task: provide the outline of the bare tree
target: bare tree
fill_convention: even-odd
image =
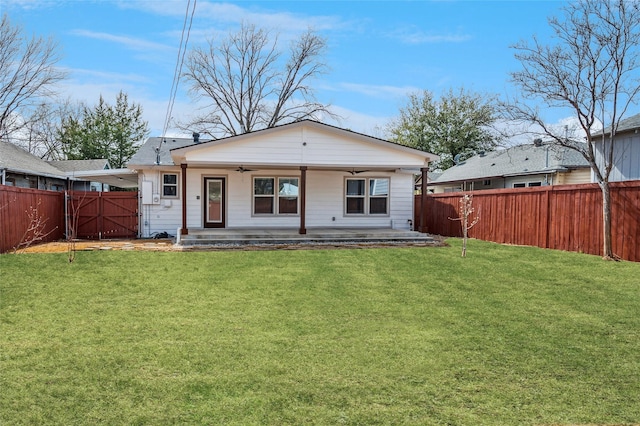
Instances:
[[[475,210],[473,206],[473,195],[469,194],[464,194],[459,201],[458,218],[449,218],[449,220],[453,220],[460,221],[463,235],[462,248],[461,257],[466,257],[468,235],[468,231],[478,223],[480,219],[480,214],[479,210],[473,217]]]
[[[577,120],[579,129],[586,135],[586,144],[570,137],[566,128],[555,128],[547,124],[538,109],[528,106],[525,102],[516,100],[507,109],[510,118],[536,124],[541,130],[541,134],[551,139],[557,144],[579,151],[589,163],[602,192],[603,228],[603,258],[613,259],[611,232],[610,175],[614,162],[614,152],[617,129],[629,106],[636,101],[640,86],[638,77],[640,45],[640,3],[622,0],[580,0],[563,8],[564,15],[561,19],[553,17],[548,20],[553,31],[555,44],[545,46],[534,37],[531,43],[521,42],[515,46],[516,56],[523,69],[512,74],[513,81],[522,91],[524,98],[540,100],[545,106],[553,108],[569,108]]]
[[[25,250],[34,244],[42,241],[57,229],[57,226],[51,229],[47,229],[48,218],[41,215],[39,211],[40,202],[38,202],[36,206],[32,206],[24,213],[29,220],[28,224],[19,243],[14,248],[14,255]]]
[[[33,109],[30,114],[25,120],[25,124],[19,132],[13,132],[11,139],[13,143],[20,146],[29,152],[45,160],[66,160],[65,147],[59,135],[62,129],[63,122],[75,119],[78,120],[84,107],[83,103],[75,103],[70,100],[66,100],[58,104],[43,102]]]
[[[333,115],[328,110],[328,106],[317,102],[314,97],[314,91],[309,84],[312,79],[325,72],[326,66],[320,60],[325,48],[325,40],[310,30],[291,44],[288,60],[282,60],[282,52],[278,50],[277,36],[272,39],[269,32],[244,23],[240,30],[218,45],[209,39],[207,48],[195,48],[189,53],[186,64],[187,71],[182,75],[191,84],[190,92],[198,98],[211,100],[210,110],[190,123],[215,137],[236,135],[308,118],[316,119],[323,114]]]
[[[18,26],[12,26],[9,20],[8,15],[4,14],[0,23],[0,138],[5,138],[26,124],[23,114],[24,109],[35,105],[40,100],[53,94],[53,86],[65,77],[65,73],[54,66],[60,60],[57,51],[57,46],[52,39],[47,39],[35,37],[28,39],[22,34],[22,28]]]

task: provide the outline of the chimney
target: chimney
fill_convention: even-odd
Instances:
[[[193,132],[192,134],[194,143],[196,144],[200,143],[199,138],[200,138],[200,134],[196,132]]]

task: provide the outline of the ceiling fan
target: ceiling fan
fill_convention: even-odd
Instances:
[[[239,166],[235,171],[242,173],[247,172],[255,171],[256,170],[244,168],[243,166]]]
[[[370,170],[352,170],[348,172],[352,175],[354,175],[367,172]]]

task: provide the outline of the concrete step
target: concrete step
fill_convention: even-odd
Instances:
[[[434,241],[429,235],[411,231],[384,229],[336,229],[308,230],[307,234],[300,234],[295,230],[253,230],[247,229],[239,230],[195,231],[181,237],[181,245],[192,245],[251,244],[284,244],[307,243],[365,243],[388,242],[419,242],[428,243]]]

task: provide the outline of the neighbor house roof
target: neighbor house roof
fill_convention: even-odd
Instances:
[[[101,170],[110,169],[110,167],[107,159],[93,159],[89,160],[52,160],[47,162],[60,170],[64,172],[75,172],[86,171]]]
[[[5,169],[12,172],[66,179],[66,175],[60,170],[38,157],[30,153],[18,146],[8,142],[0,141],[0,169]]]
[[[640,129],[640,114],[637,114],[620,121],[617,129],[617,133],[621,133],[630,131]],[[592,133],[592,136],[602,136],[603,131],[602,129]],[[609,133],[612,127],[610,126],[606,128],[605,127],[604,132]]]
[[[163,165],[174,165],[170,152],[172,149],[185,147],[194,144],[194,140],[190,138],[158,137],[149,137],[146,141],[131,158],[128,162],[129,167],[160,164]]]
[[[452,182],[475,180],[488,178],[517,176],[565,171],[577,168],[589,167],[588,163],[581,154],[574,150],[551,144],[542,144],[538,146],[530,144],[516,146],[506,149],[494,151],[472,157],[444,171],[433,183],[438,184]]]
[[[617,131],[622,132],[631,130],[638,129],[640,128],[640,114],[636,114],[636,115],[630,117],[626,119],[620,121]]]

